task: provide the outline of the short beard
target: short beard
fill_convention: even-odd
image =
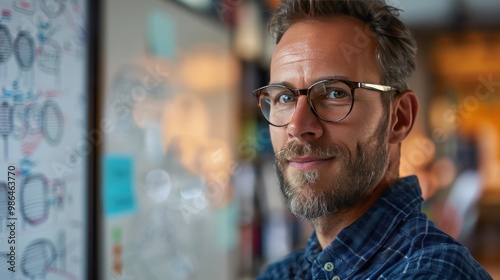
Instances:
[[[351,155],[339,145],[333,144],[322,146],[309,143],[303,145],[292,142],[287,143],[283,149],[276,154],[276,168],[281,188],[291,212],[295,215],[305,219],[312,220],[348,209],[374,188],[383,177],[387,169],[388,158],[387,139],[386,131],[388,123],[388,119],[384,119],[372,138],[374,140],[367,143],[356,143],[356,155]],[[328,174],[322,174],[316,169],[301,172],[297,170],[291,174],[285,174],[285,169],[287,165],[287,158],[303,156],[305,155],[324,157],[334,157],[338,164],[338,171],[332,170],[333,176],[330,181],[326,182],[327,186],[315,186],[321,176],[332,176]]]

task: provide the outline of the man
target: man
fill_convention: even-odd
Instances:
[[[410,132],[416,120],[418,105],[417,95],[408,87],[408,81],[415,66],[416,45],[410,31],[397,17],[397,10],[388,6],[381,0],[358,1],[284,0],[271,21],[270,28],[275,32],[277,44],[272,56],[270,68],[270,84],[255,91],[262,113],[270,124],[271,139],[276,155],[276,166],[282,191],[292,212],[298,216],[311,221],[315,230],[304,250],[298,251],[271,265],[260,275],[260,279],[491,279],[487,272],[475,261],[466,248],[438,229],[420,211],[422,200],[420,188],[416,177],[399,178],[400,145]]]

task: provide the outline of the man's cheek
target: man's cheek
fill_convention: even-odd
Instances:
[[[285,134],[286,137],[286,132],[287,131],[282,128],[278,128],[270,126],[270,137],[272,146],[275,153],[278,153],[283,147],[285,143],[286,139],[287,138],[283,139]]]

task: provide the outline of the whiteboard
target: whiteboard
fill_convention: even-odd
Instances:
[[[83,0],[62,1],[56,0],[0,0],[0,132],[1,136],[0,163],[0,279],[87,279],[87,212],[88,208],[87,185],[87,161],[91,146],[87,137],[87,48],[87,2]]]

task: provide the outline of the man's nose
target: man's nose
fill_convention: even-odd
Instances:
[[[309,105],[308,98],[302,95],[298,97],[298,98],[294,114],[291,121],[287,127],[287,131],[289,138],[295,138],[301,142],[307,142],[318,138],[322,136],[323,132],[323,127],[320,119],[316,115],[313,110]]]

